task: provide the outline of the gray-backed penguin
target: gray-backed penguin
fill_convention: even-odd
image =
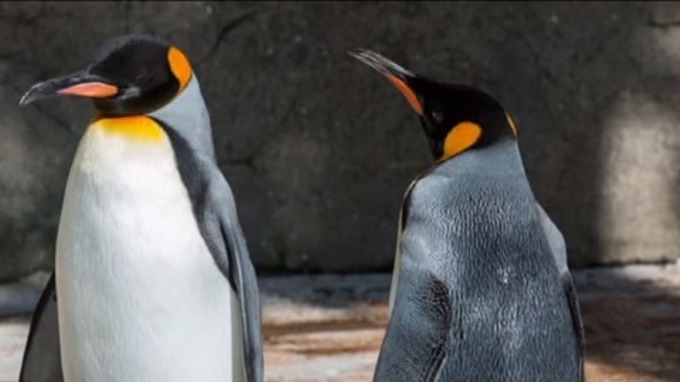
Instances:
[[[264,379],[258,288],[230,187],[216,165],[209,115],[189,60],[178,48],[152,36],[127,35],[107,42],[83,70],[34,85],[21,99],[21,105],[53,95],[92,98],[98,113],[84,133],[73,162],[65,191],[57,239],[55,272],[34,314],[20,377],[22,381],[150,381],[237,381],[260,382]]]
[[[402,93],[420,118],[436,163],[412,183],[404,195],[390,301],[391,314],[373,380],[381,382],[424,381],[578,381],[583,379],[582,347],[583,343],[582,326],[575,292],[567,265],[565,244],[562,235],[536,201],[524,171],[516,138],[516,127],[502,106],[488,94],[468,86],[444,84],[413,73],[374,52],[359,50],[351,54],[386,76]]]

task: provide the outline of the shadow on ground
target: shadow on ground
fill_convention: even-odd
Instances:
[[[267,382],[358,382],[370,380],[387,322],[387,299],[390,282],[390,274],[336,275],[327,274],[266,277],[259,279],[262,294]],[[579,294],[586,334],[586,375],[589,382],[674,381],[680,373],[680,265],[659,266],[640,265],[617,268],[591,268],[574,271],[574,278]],[[27,332],[29,307],[35,303],[37,286],[47,278],[37,275],[10,291],[7,286],[0,287],[0,312],[14,316],[0,320],[0,379],[16,375]]]
[[[673,381],[680,373],[680,267],[675,265],[663,266],[631,266],[616,268],[591,268],[574,271],[574,278],[579,294],[586,335],[586,369],[588,381]],[[290,352],[311,359],[329,356],[339,357],[378,351],[387,319],[386,301],[390,279],[388,275],[368,275],[336,276],[332,275],[271,277],[263,280],[261,286],[265,303],[265,334],[271,354]],[[368,379],[372,371],[372,365],[364,365],[363,369],[342,376],[360,381]]]
[[[623,270],[607,271],[606,277],[600,277],[603,273],[592,270],[588,270],[578,273],[576,281],[580,292],[580,303],[585,324],[586,338],[586,357],[590,363],[588,380],[629,381],[675,381],[680,374],[680,273],[676,271],[653,274],[647,271],[646,277]],[[639,267],[638,272],[645,272]]]

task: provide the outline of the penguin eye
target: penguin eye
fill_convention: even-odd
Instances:
[[[156,69],[141,68],[135,72],[130,76],[132,83],[139,85],[143,87],[152,88],[162,83],[168,78],[164,78],[163,73]]]
[[[437,123],[442,123],[444,119],[443,113],[440,112],[436,110],[434,110],[430,112],[432,119]]]
[[[152,73],[148,70],[138,70],[132,77],[134,82],[144,83],[151,82],[153,79],[153,73]]]

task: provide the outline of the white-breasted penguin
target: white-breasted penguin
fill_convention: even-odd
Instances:
[[[165,41],[146,35],[127,35],[107,42],[83,70],[34,85],[19,102],[24,105],[41,98],[58,95],[92,98],[98,113],[83,135],[68,177],[57,236],[55,273],[41,299],[33,319],[20,377],[21,381],[150,381],[235,381],[262,382],[263,371],[260,307],[256,277],[237,215],[237,211],[231,189],[216,164],[209,116],[195,74],[185,54]]]
[[[583,332],[576,294],[567,265],[566,248],[562,235],[535,199],[524,170],[516,138],[516,127],[502,106],[488,94],[469,86],[446,84],[413,73],[374,52],[358,50],[350,53],[388,78],[403,94],[419,117],[435,161],[431,168],[418,176],[407,190],[403,201],[390,302],[391,314],[374,376],[377,382],[447,381],[579,381],[583,379]]]

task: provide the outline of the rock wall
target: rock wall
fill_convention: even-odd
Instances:
[[[358,46],[379,51],[420,73],[446,80],[473,84],[490,92],[505,104],[518,124],[525,167],[538,198],[566,236],[572,265],[669,260],[680,255],[680,127],[680,6],[672,3],[295,3],[227,2],[160,3],[103,2],[5,3],[0,5],[0,279],[10,279],[53,264],[53,246],[66,176],[79,138],[94,111],[87,101],[57,100],[19,108],[17,100],[32,83],[79,68],[106,39],[126,33],[152,33],[169,39],[191,56],[211,113],[220,166],[232,185],[252,254],[260,271],[365,271],[390,269],[393,254],[401,195],[414,175],[432,163],[418,121],[404,100],[386,81],[345,54]]]

